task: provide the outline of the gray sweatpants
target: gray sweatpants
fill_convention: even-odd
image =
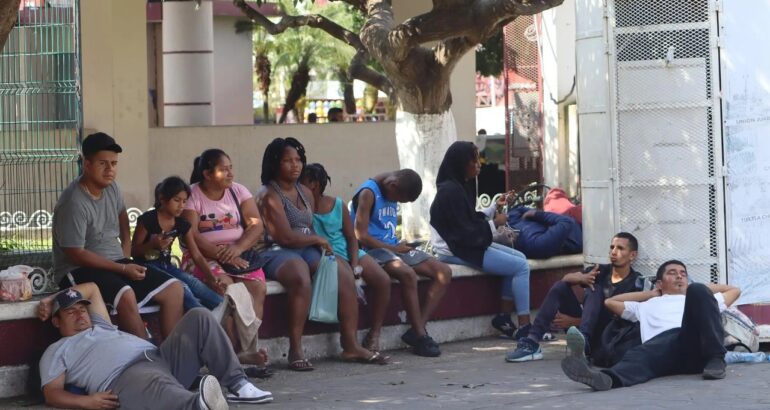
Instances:
[[[190,310],[180,321],[168,337],[157,350],[147,351],[145,358],[127,368],[115,379],[109,388],[117,395],[122,409],[198,409],[198,394],[187,390],[198,375],[201,367],[206,366],[211,374],[218,378],[221,384],[229,388],[237,389],[246,381],[246,377],[240,365],[227,336],[210,312],[204,308],[196,308]]]

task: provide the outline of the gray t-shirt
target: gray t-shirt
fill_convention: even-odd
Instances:
[[[40,361],[41,388],[66,372],[65,382],[85,389],[89,394],[106,391],[115,378],[121,374],[123,370],[143,356],[145,351],[157,349],[154,345],[147,341],[130,334],[122,332],[98,315],[91,314],[92,327],[73,336],[64,337],[47,348]]]
[[[83,248],[113,261],[125,258],[119,239],[120,230],[118,217],[126,208],[119,188],[115,182],[103,190],[100,198],[95,199],[83,190],[77,178],[63,191],[54,209],[53,224],[53,249],[54,263],[53,268],[55,284],[59,282],[67,273],[78,267],[67,257],[62,248]]]

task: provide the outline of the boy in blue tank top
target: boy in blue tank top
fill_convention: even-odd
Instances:
[[[353,219],[355,234],[363,249],[382,266],[387,274],[401,283],[403,305],[412,328],[402,335],[402,340],[413,348],[415,354],[428,357],[435,357],[440,355],[439,345],[426,333],[425,324],[437,307],[447,288],[451,279],[451,270],[448,265],[421,251],[415,249],[399,239],[396,234],[397,216],[397,203],[413,202],[418,198],[422,190],[422,182],[420,176],[409,168],[377,175],[362,184],[353,197],[351,215]],[[425,298],[420,306],[417,290],[417,275],[432,279]]]

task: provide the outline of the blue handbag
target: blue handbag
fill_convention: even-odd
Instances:
[[[338,323],[338,284],[337,261],[334,255],[328,255],[324,252],[321,257],[317,270],[313,278],[312,287],[312,296],[309,314],[309,320],[327,323]]]

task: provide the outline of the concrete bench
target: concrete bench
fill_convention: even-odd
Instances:
[[[459,265],[451,265],[453,272],[453,280],[443,300],[427,327],[430,334],[439,343],[487,336],[497,333],[490,325],[490,317],[499,311],[500,277],[486,274],[476,269]],[[0,397],[10,397],[23,394],[29,369],[26,364],[38,357],[46,347],[59,336],[50,324],[43,324],[36,319],[36,308],[40,296],[30,301],[7,303],[0,303],[0,338],[4,347],[0,351]],[[288,354],[287,323],[281,317],[285,311],[287,302],[285,289],[277,282],[268,280],[265,307],[265,320],[260,330],[261,344],[267,347],[274,362],[279,361]],[[582,267],[583,255],[568,255],[542,260],[530,260],[531,276],[531,303],[533,308],[538,307],[550,286],[568,272],[572,272]],[[336,326],[307,321],[303,345],[308,358],[329,357],[339,353],[339,334]],[[380,340],[381,349],[391,349],[401,347],[400,336],[408,327],[405,313],[402,308],[400,285],[394,281],[391,291],[391,298]],[[360,305],[359,340],[369,325],[369,312],[366,306]],[[151,313],[144,318],[149,322],[151,331],[157,332],[157,315]],[[429,283],[423,278],[418,285],[422,298]]]

